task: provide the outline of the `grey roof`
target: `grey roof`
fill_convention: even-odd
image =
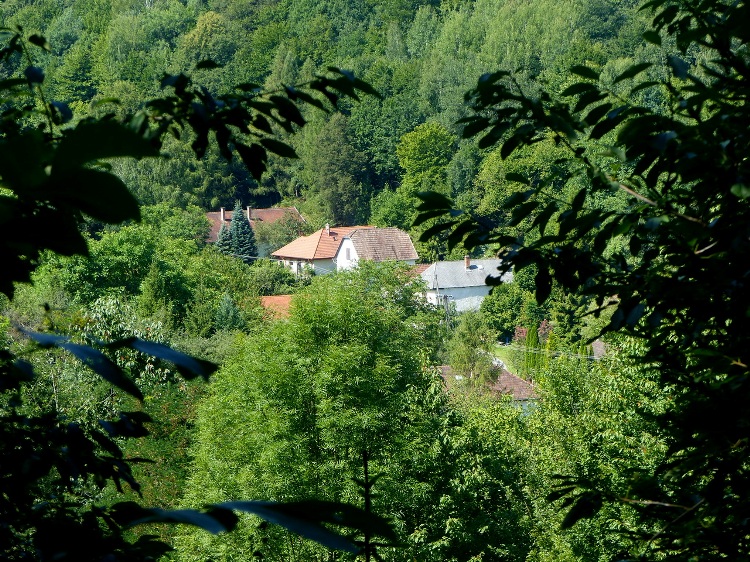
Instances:
[[[434,263],[421,274],[429,289],[441,289],[465,287],[475,287],[485,285],[486,276],[500,277],[497,269],[502,260],[497,259],[485,259],[479,260],[471,259],[469,268],[467,269],[464,261],[446,261]],[[512,280],[512,274],[508,273],[503,276],[503,281],[508,282]]]
[[[379,262],[391,260],[405,261],[419,259],[410,237],[407,233],[397,228],[390,227],[388,228],[372,228],[356,230],[349,235],[359,259]]]

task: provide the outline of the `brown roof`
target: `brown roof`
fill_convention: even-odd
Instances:
[[[331,227],[328,229],[323,228],[308,236],[300,237],[272,253],[271,255],[277,258],[287,258],[307,260],[326,259],[331,259],[335,257],[342,242],[344,237],[359,229],[373,229],[376,227],[368,226],[355,226],[351,227]]]
[[[261,305],[270,317],[277,319],[289,318],[290,314],[290,310],[292,295],[278,295],[274,296],[265,296],[261,297]]]
[[[397,228],[389,227],[387,228],[357,229],[348,236],[351,239],[359,259],[379,262],[393,260],[405,261],[419,259],[409,234]]]
[[[498,376],[495,382],[489,385],[489,390],[496,393],[504,395],[509,395],[514,401],[525,401],[538,399],[539,397],[531,383],[503,369],[497,369]],[[454,374],[452,367],[445,365],[439,367],[443,380],[448,381]]]
[[[255,228],[255,222],[258,221],[271,224],[281,220],[286,217],[290,217],[300,222],[306,222],[295,207],[284,207],[282,208],[250,209],[250,221],[251,227]],[[210,223],[210,230],[207,242],[216,242],[221,226],[221,211],[207,212],[206,215]],[[228,228],[233,214],[233,210],[224,210],[224,223]],[[247,214],[247,208],[242,212]]]
[[[429,268],[432,264],[430,263],[427,263],[423,264],[417,264],[410,270],[415,276],[420,275]]]
[[[533,400],[539,397],[531,383],[503,369],[497,379],[490,387],[492,391],[511,396],[515,400],[520,401]]]

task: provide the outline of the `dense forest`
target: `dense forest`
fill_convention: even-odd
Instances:
[[[9,265],[1,284],[3,454],[0,535],[8,559],[338,560],[511,561],[722,560],[748,555],[745,396],[746,255],[747,41],[745,2],[651,3],[655,12],[612,0],[430,2],[166,0],[5,0],[0,3],[0,108],[0,254]],[[244,259],[327,224],[395,226],[410,232],[422,262],[501,254],[515,280],[496,286],[478,311],[456,315],[414,298],[425,289],[408,267],[364,263],[353,272],[296,276],[268,259]],[[211,505],[252,499],[282,502],[317,500],[357,506],[388,521],[374,536],[367,520],[319,514],[299,525],[255,506],[239,518]],[[251,231],[245,221],[232,220],[232,241],[207,244],[209,210],[296,205],[308,223]],[[218,121],[196,116],[257,95],[262,101],[229,144]],[[535,389],[531,406],[489,390],[498,375],[496,356]],[[79,196],[59,201],[42,190],[46,178],[81,179]],[[361,553],[349,553],[315,525],[342,523]],[[262,296],[293,294],[289,315],[279,319],[261,306]],[[257,130],[267,135],[261,157],[239,141]],[[188,99],[188,83],[197,87],[185,117],[165,99]],[[332,73],[355,86],[331,95]],[[25,220],[14,222],[13,210],[33,200]],[[32,428],[48,432],[32,446]],[[137,504],[173,511],[137,512]],[[134,195],[107,195],[123,185]],[[59,444],[63,432],[76,446]]]

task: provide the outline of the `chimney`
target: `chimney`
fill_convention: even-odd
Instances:
[[[467,270],[469,270],[471,266],[471,262],[470,257],[468,254],[464,256],[465,268]]]
[[[247,206],[247,218],[248,222],[251,222],[251,206]]]
[[[330,224],[328,223],[325,224],[326,235],[329,236],[330,236]]]
[[[220,209],[220,224],[223,224],[225,221],[225,209],[226,208],[222,207]]]

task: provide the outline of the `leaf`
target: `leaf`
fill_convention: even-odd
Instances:
[[[538,264],[538,270],[535,276],[536,298],[537,304],[541,306],[548,298],[551,292],[552,280],[549,270],[542,264]]]
[[[685,79],[687,76],[689,68],[689,64],[681,58],[675,55],[668,55],[668,62],[673,72],[674,76],[681,79]]]
[[[567,87],[561,94],[561,96],[569,96],[576,95],[592,91],[597,90],[597,86],[593,84],[584,82],[579,82]]]
[[[510,181],[521,183],[525,185],[531,185],[527,177],[520,173],[513,172],[505,173],[505,180]]]
[[[29,84],[40,84],[44,82],[45,76],[43,71],[40,67],[30,66],[24,70],[24,74]]]
[[[51,52],[51,48],[49,43],[43,36],[36,34],[29,36],[28,41],[33,44],[39,47],[48,52]]]
[[[59,196],[71,202],[82,211],[93,218],[112,224],[118,223],[128,220],[140,220],[140,208],[137,200],[118,177],[111,173],[87,168],[80,168],[71,173],[64,173],[62,177],[53,174],[54,187],[58,189]]]
[[[730,192],[734,195],[741,199],[746,199],[750,197],[750,185],[743,183],[736,183],[730,188]]]
[[[422,202],[415,208],[419,211],[436,210],[438,209],[447,211],[453,207],[453,201],[446,196],[438,192],[432,191],[426,191],[422,192],[418,192],[416,195]]]
[[[224,66],[210,59],[206,59],[198,62],[195,66],[195,70],[206,69],[210,69],[221,68]]]
[[[356,507],[335,502],[307,501],[279,504],[261,501],[235,501],[222,503],[217,506],[254,514],[270,522],[278,524],[302,536],[315,541],[329,548],[351,552],[358,552],[358,548],[347,539],[323,527],[321,523],[328,523],[342,526],[389,539],[394,542],[398,538],[385,520]]]
[[[587,125],[592,126],[599,122],[601,118],[605,116],[609,112],[612,107],[612,103],[605,103],[590,110],[588,114],[583,119]]]
[[[566,515],[560,526],[561,529],[569,529],[577,522],[582,519],[592,517],[598,512],[602,505],[602,501],[598,494],[588,492],[581,495],[581,496],[570,509]]]
[[[600,73],[588,67],[580,65],[575,65],[569,68],[572,73],[582,77],[587,78],[594,80],[599,80]]]
[[[159,343],[146,341],[138,338],[133,337],[108,344],[107,347],[115,349],[123,347],[128,347],[147,354],[172,363],[183,377],[189,380],[199,376],[207,380],[218,369],[217,365],[211,362],[195,358],[186,354]]]
[[[236,524],[236,515],[234,525],[228,527],[228,522],[232,519],[223,513],[218,517],[211,513],[203,512],[191,509],[173,510],[165,510],[157,508],[151,508],[149,509],[144,509],[141,516],[130,521],[129,526],[134,526],[149,523],[175,523],[191,525],[201,528],[213,534],[232,530]]]
[[[428,240],[439,233],[450,229],[459,222],[457,221],[448,221],[450,222],[440,223],[434,225],[426,230],[420,235],[419,240],[423,242]]]
[[[266,150],[259,145],[254,143],[249,146],[239,143],[235,143],[235,148],[239,154],[242,160],[254,179],[260,180],[267,168],[266,163],[268,157]]]
[[[642,316],[645,310],[643,303],[638,303],[631,309],[626,318],[625,321],[630,327],[635,326]]]
[[[448,245],[448,249],[451,250],[462,241],[465,236],[470,232],[474,230],[475,225],[472,221],[466,220],[457,225],[453,230],[448,237],[447,241]]]
[[[128,128],[112,121],[105,120],[93,122],[83,122],[71,131],[66,133],[60,142],[55,154],[52,165],[53,173],[70,170],[100,159],[119,157],[129,157],[140,158],[152,156],[158,156],[158,150],[147,140]]]
[[[639,64],[633,65],[628,68],[617,77],[614,79],[613,84],[618,83],[626,79],[632,78],[636,76],[645,70],[652,66],[652,63],[641,63]]]
[[[646,41],[655,45],[660,46],[662,42],[661,37],[658,31],[650,30],[643,33],[642,36]]]
[[[143,395],[136,385],[124,375],[119,367],[100,351],[88,346],[72,343],[67,337],[30,331],[22,328],[22,332],[43,347],[50,347],[55,346],[66,350],[75,356],[105,380],[129,394],[141,400],[143,399]]]
[[[284,143],[274,139],[265,138],[260,140],[260,144],[269,151],[286,158],[296,159],[298,156],[292,147]]]
[[[0,89],[10,89],[17,86],[26,85],[28,81],[21,78],[10,78],[8,79],[0,80]]]

